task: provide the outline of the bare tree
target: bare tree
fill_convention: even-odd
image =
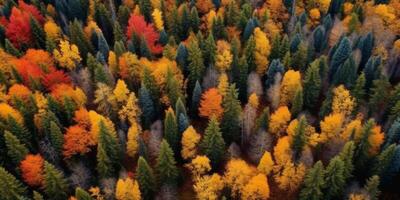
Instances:
[[[277,73],[274,78],[274,84],[268,89],[267,93],[268,101],[270,102],[270,106],[272,110],[272,111],[276,110],[279,105],[280,99],[280,90],[282,75],[279,73]]]
[[[152,124],[150,130],[151,128],[151,133],[149,138],[148,149],[150,151],[148,151],[151,158],[155,158],[158,156],[161,142],[162,141],[163,133],[163,126],[161,120],[158,120]]]
[[[84,189],[88,189],[90,186],[90,181],[92,176],[90,171],[85,165],[82,161],[78,161],[80,162],[74,163],[69,167],[72,172],[68,179],[71,184],[72,187],[73,185],[73,188],[80,187]]]
[[[218,83],[219,75],[218,71],[213,66],[209,66],[206,71],[206,73],[203,79],[202,85],[205,92],[208,89],[213,87],[217,87]]]

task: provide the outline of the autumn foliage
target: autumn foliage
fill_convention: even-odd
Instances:
[[[153,24],[147,24],[143,16],[140,16],[132,14],[129,19],[128,25],[126,33],[126,37],[130,40],[133,34],[134,34],[141,39],[142,38],[144,38],[152,53],[157,54],[161,53],[162,51],[162,46],[161,46],[157,43],[159,38],[159,34],[157,33],[152,25]]]
[[[44,163],[44,159],[38,154],[36,155],[28,154],[23,161],[21,161],[20,167],[22,174],[22,176],[24,180],[28,185],[37,187],[43,185],[43,181],[44,179],[43,175]]]

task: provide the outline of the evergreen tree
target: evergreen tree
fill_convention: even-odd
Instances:
[[[211,31],[215,39],[227,39],[227,32],[225,28],[224,22],[222,17],[215,17],[212,23]]]
[[[343,176],[345,181],[352,177],[353,169],[354,169],[353,162],[353,158],[355,149],[355,145],[353,141],[348,141],[344,146],[342,150],[339,154],[338,157],[343,161],[344,165],[343,172]]]
[[[214,168],[218,166],[218,165],[222,160],[224,156],[225,152],[225,143],[220,130],[219,124],[216,118],[213,117],[209,122],[202,140],[200,144],[201,151],[209,158],[213,167]]]
[[[136,169],[136,179],[138,182],[141,193],[143,199],[147,200],[148,199],[152,199],[155,191],[155,188],[156,184],[154,174],[152,169],[147,162],[143,157],[139,157],[138,162]]]
[[[269,66],[267,71],[265,85],[266,89],[270,88],[270,87],[275,81],[276,74],[280,73],[282,75],[284,72],[284,67],[280,61],[279,59],[274,59]]]
[[[380,181],[380,177],[376,175],[370,177],[367,181],[364,187],[364,189],[368,192],[370,200],[378,200],[379,198],[380,192],[379,187]]]
[[[78,186],[75,190],[75,198],[78,200],[93,200],[93,199],[90,194],[86,192],[86,191],[79,187]]]
[[[191,27],[194,33],[197,33],[199,31],[200,21],[200,20],[197,9],[194,5],[191,9],[190,17],[191,21],[190,20],[191,26]]]
[[[88,53],[93,53],[93,48],[90,42],[89,42],[82,29],[82,26],[80,22],[76,19],[72,22],[70,22],[69,27],[69,34],[71,43],[75,44],[78,48],[81,56],[82,56],[83,60],[86,60],[86,55],[87,57]]]
[[[116,57],[120,57],[122,54],[126,52],[126,49],[123,43],[123,41],[115,41],[114,46],[113,48],[116,55]]]
[[[305,71],[306,65],[307,67],[308,57],[307,59],[308,48],[305,42],[301,42],[298,46],[296,51],[293,54],[291,64],[293,68],[301,71]]]
[[[240,141],[241,134],[240,117],[242,111],[241,110],[241,105],[239,100],[238,99],[238,93],[235,84],[231,84],[227,89],[226,93],[223,99],[222,105],[224,110],[223,115],[221,122],[221,128],[223,135],[224,140],[226,144],[230,144],[232,142],[236,142]]]
[[[291,109],[291,113],[293,116],[297,116],[302,110],[303,106],[303,89],[299,88],[296,92],[293,100]]]
[[[327,46],[326,37],[326,32],[324,26],[320,25],[313,31],[313,43],[315,51],[318,53],[322,52],[326,47]]]
[[[390,145],[399,141],[400,137],[400,118],[397,118],[391,125],[385,136],[385,141],[383,146],[383,150],[384,149]]]
[[[301,189],[300,194],[300,200],[314,200],[323,199],[323,192],[322,190],[324,186],[325,188],[325,182],[324,180],[325,174],[323,165],[321,161],[318,161],[306,174],[305,178],[304,179],[304,187]]]
[[[44,31],[41,26],[35,18],[31,16],[30,19],[30,25],[32,33],[33,36],[37,47],[40,48],[44,49],[46,46],[45,32]]]
[[[120,41],[126,41],[125,35],[122,28],[121,27],[120,23],[117,21],[115,21],[113,26],[114,44],[115,46],[115,42]]]
[[[97,83],[103,83],[107,85],[110,85],[111,83],[111,81],[110,81],[107,73],[105,68],[106,67],[99,63],[98,62],[95,66],[94,73],[94,81]]]
[[[180,151],[181,147],[180,143],[181,139],[181,136],[178,130],[177,119],[173,110],[171,109],[173,108],[169,108],[166,112],[166,114],[164,122],[164,138],[168,143],[173,151],[176,158],[180,155]]]
[[[181,9],[181,13],[179,23],[180,21],[180,30],[181,28],[180,36],[181,40],[185,40],[188,36],[188,33],[191,27],[191,17],[189,9],[185,3],[180,9]]]
[[[193,89],[196,83],[196,81],[201,81],[205,68],[204,66],[203,57],[201,50],[197,41],[191,41],[188,48],[189,73],[188,77],[189,85],[188,84],[189,91]]]
[[[187,116],[182,113],[181,113],[178,118],[178,129],[180,134],[181,134],[188,128],[190,124],[189,125],[189,121],[187,117]]]
[[[334,199],[340,196],[341,194],[343,189],[344,189],[346,181],[344,175],[345,166],[344,162],[340,159],[341,158],[337,156],[333,158],[332,158],[328,165],[326,169],[325,176],[325,198],[328,199]]]
[[[384,111],[386,107],[389,102],[390,91],[391,89],[391,85],[389,81],[386,77],[382,76],[380,79],[376,80],[373,81],[373,86],[370,91],[369,106],[370,110],[368,111],[371,113],[379,113],[379,111]]]
[[[365,74],[362,72],[358,77],[354,85],[354,86],[351,91],[351,95],[355,98],[356,102],[356,105],[358,105],[364,100],[365,94],[365,85],[366,83]]]
[[[377,157],[375,163],[374,161],[373,172],[375,173],[372,173],[378,175],[381,177],[384,175],[392,162],[392,160],[396,152],[396,146],[394,143],[383,150]]]
[[[19,164],[25,157],[29,152],[29,151],[25,146],[25,145],[21,143],[19,139],[10,132],[8,131],[4,131],[4,134],[5,144],[7,148],[7,153],[8,157],[10,157],[15,165],[18,166]]]
[[[333,82],[331,82],[335,85],[339,85],[342,84],[346,86],[348,88],[352,88],[353,85],[357,75],[357,69],[355,65],[356,65],[353,58],[351,56],[341,65],[340,65],[333,77]]]
[[[202,93],[202,89],[200,85],[199,81],[196,81],[195,86],[192,93],[191,106],[191,110],[192,116],[197,116],[199,105]]]
[[[381,60],[380,56],[376,57],[370,57],[367,62],[363,70],[366,80],[365,88],[367,92],[368,92],[373,84],[373,82],[374,80],[379,78],[380,76],[380,70],[379,66],[381,65]]]
[[[52,146],[55,150],[57,154],[57,155],[61,156],[62,151],[63,147],[64,139],[63,135],[59,127],[55,122],[51,121],[50,124],[50,129],[49,139]]]
[[[184,102],[183,102],[181,97],[179,97],[176,102],[175,104],[176,116],[180,116],[182,114],[185,116],[187,116],[186,108]]]
[[[8,39],[5,39],[5,48],[4,48],[6,52],[14,56],[18,57],[22,56],[22,53],[16,48],[14,46]]]
[[[257,66],[256,67],[255,58],[255,53],[254,55],[255,49],[255,41],[254,36],[250,36],[250,37],[247,41],[246,46],[244,50],[244,54],[246,58],[248,66],[248,71],[250,71],[250,72],[255,70]]]
[[[369,150],[371,146],[369,139],[369,137],[372,133],[372,129],[375,124],[374,120],[370,118],[365,124],[362,130],[361,137],[355,149],[354,156],[355,170],[356,168],[355,172],[359,175],[365,176],[367,172],[365,171],[365,167],[369,160],[370,159],[369,154]]]
[[[203,52],[204,58],[204,62],[206,66],[213,65],[214,65],[216,57],[216,53],[217,49],[214,38],[213,34],[209,34],[206,40],[205,41],[205,47]]]
[[[240,17],[240,11],[236,3],[232,1],[227,5],[226,10],[224,14],[225,14],[225,19],[227,27],[228,26],[234,26],[239,23],[238,22]]]
[[[361,37],[359,43],[358,42],[358,47],[361,51],[361,56],[360,67],[363,68],[372,54],[372,52],[374,45],[374,39],[373,34],[374,33],[370,32],[366,35]]]
[[[295,129],[294,135],[293,136],[293,140],[291,146],[294,152],[294,158],[295,160],[299,159],[302,153],[304,148],[307,143],[306,133],[307,123],[306,118],[303,116],[302,116],[299,121]]]
[[[149,23],[152,21],[152,10],[153,10],[151,2],[148,0],[139,0],[138,2],[140,10],[140,13],[144,16],[146,21]]]
[[[159,101],[160,96],[158,87],[156,84],[156,80],[153,74],[151,74],[151,71],[146,67],[144,67],[143,72],[142,85],[147,89],[150,94],[154,104],[156,108]]]
[[[177,50],[176,57],[176,61],[181,70],[185,73],[187,73],[187,66],[188,52],[186,47],[185,47],[184,43],[181,42],[178,47]]]
[[[141,114],[142,119],[142,123],[144,128],[149,128],[152,122],[155,117],[155,110],[153,101],[149,92],[146,87],[142,86],[139,90],[139,105],[142,112],[142,116]]]
[[[114,41],[113,34],[113,27],[112,18],[111,14],[107,8],[104,4],[105,3],[97,2],[96,1],[95,8],[94,18],[97,23],[99,27],[102,31],[108,43],[110,44]]]
[[[330,78],[331,81],[333,77],[340,65],[344,63],[350,55],[352,51],[351,44],[350,40],[346,37],[345,37],[340,40],[340,41],[332,56],[330,66],[330,70],[329,72]],[[338,1],[340,0],[335,0]]]
[[[244,57],[243,55],[239,62],[238,66],[239,70],[238,69],[239,74],[238,74],[239,76],[235,84],[238,85],[239,99],[243,102],[247,100],[247,88],[248,72],[249,70],[245,55]]]
[[[181,86],[176,77],[173,73],[171,69],[168,69],[166,77],[166,85],[165,89],[167,94],[166,94],[168,98],[171,105],[174,105],[177,101],[179,98],[183,98],[182,89],[181,91]]]
[[[158,177],[158,180],[160,184],[172,184],[172,185],[176,184],[176,183],[178,176],[178,170],[176,166],[176,161],[175,161],[173,152],[168,143],[166,140],[162,140],[158,157],[157,158],[157,162],[156,169]]]
[[[104,39],[104,35],[100,32],[98,34],[97,32],[98,41],[98,45],[97,43],[98,49],[99,51],[106,60],[108,60],[109,48],[109,46],[105,38]]]
[[[44,197],[39,193],[35,191],[33,191],[33,200],[44,200]],[[77,200],[81,200],[83,199],[79,199]],[[91,200],[90,198],[89,200]]]
[[[60,170],[56,169],[53,165],[45,161],[44,166],[44,191],[48,198],[58,200],[63,200],[67,198],[67,191],[68,187],[66,179],[65,179],[63,174]]]
[[[100,177],[112,177],[118,170],[120,158],[120,148],[117,139],[110,131],[103,121],[100,121],[99,126],[97,153],[97,165],[96,167]]]
[[[319,96],[321,88],[321,78],[319,72],[319,67],[317,62],[312,62],[306,72],[304,80],[304,105],[309,109],[313,109],[315,108],[318,101]]]
[[[10,115],[9,114],[7,122],[8,120],[8,123],[7,130],[11,132],[19,141],[27,147],[30,148],[32,147],[32,134],[27,130],[25,126],[18,123],[15,118]]]
[[[17,179],[11,174],[4,169],[4,168],[0,166],[0,195],[2,199],[7,200],[23,199],[27,191],[27,188]]]
[[[164,45],[168,44],[168,38],[169,40],[168,35],[167,33],[164,29],[160,31],[160,36],[158,41],[161,45],[165,46]]]
[[[243,41],[248,41],[248,40],[252,35],[255,28],[256,27],[254,23],[254,20],[250,19],[251,20],[248,20],[246,25],[244,29],[244,31],[242,37]]]

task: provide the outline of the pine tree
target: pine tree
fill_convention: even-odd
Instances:
[[[304,80],[304,104],[308,109],[312,109],[315,108],[317,103],[321,88],[321,79],[319,71],[319,67],[317,62],[312,62],[306,72],[306,74]]]
[[[247,89],[248,73],[249,69],[248,66],[249,66],[246,60],[246,57],[244,56],[243,55],[239,62],[238,69],[239,67],[238,74],[239,76],[235,84],[238,85],[239,98],[241,101],[245,101],[247,98]]]
[[[39,193],[35,191],[33,191],[33,200],[44,200],[44,197]],[[79,199],[77,200],[81,200],[83,199]],[[84,198],[83,200],[85,200]],[[89,200],[91,200],[90,198]]]
[[[329,75],[330,75],[330,80],[333,80],[333,77],[340,65],[344,63],[350,55],[352,50],[350,40],[346,37],[345,37],[341,39],[336,49],[333,54],[331,59]]]
[[[180,21],[180,26],[181,30],[180,35],[181,40],[185,40],[188,36],[188,33],[190,29],[191,25],[191,17],[189,9],[186,4],[183,4],[181,8],[181,13],[179,23]]]
[[[99,26],[108,42],[108,43],[112,43],[113,40],[114,42],[113,35],[113,25],[112,21],[113,19],[109,10],[104,3],[98,2],[96,2],[94,17],[95,20]]]
[[[143,157],[139,157],[137,166],[136,171],[136,179],[138,182],[141,193],[143,199],[147,200],[148,199],[152,199],[155,191],[155,186],[156,186],[154,174],[152,169],[147,162]]]
[[[280,73],[282,75],[284,72],[284,67],[280,61],[279,59],[273,59],[271,63],[268,68],[265,84],[265,87],[268,89],[275,81],[276,74]]]
[[[120,148],[116,137],[112,135],[111,130],[108,130],[108,128],[103,121],[100,121],[99,126],[97,153],[97,170],[101,178],[102,177],[112,177],[118,170],[120,158]]]
[[[341,193],[345,186],[346,180],[344,176],[345,165],[343,161],[339,158],[341,157],[335,156],[337,157],[332,158],[329,164],[326,169],[325,176],[325,198],[328,199],[334,199],[338,197],[342,194],[343,193]]]
[[[344,164],[343,175],[345,181],[352,177],[353,169],[354,169],[353,162],[354,153],[355,149],[355,145],[353,141],[348,141],[344,146],[342,150],[339,154],[339,158],[343,161]]]
[[[121,27],[120,23],[117,21],[115,21],[113,26],[113,30],[114,40],[115,42],[120,41],[126,41],[125,34],[123,33],[123,29]]]
[[[370,94],[369,103],[370,113],[375,113],[379,111],[384,111],[386,107],[389,102],[390,91],[391,89],[391,85],[388,79],[384,76],[380,77],[382,78],[373,81],[373,85],[369,93]]]
[[[199,31],[200,21],[200,20],[197,9],[194,5],[191,9],[190,17],[191,21],[190,20],[191,26],[191,27],[194,33],[197,33]]]
[[[400,137],[400,118],[397,118],[391,125],[385,136],[385,141],[383,147],[383,149],[385,149],[390,145],[394,143],[396,143],[396,141],[399,141]]]
[[[169,108],[166,112],[164,123],[164,139],[167,141],[174,153],[176,159],[180,154],[180,150],[181,148],[180,143],[181,139],[181,135],[178,131],[177,119],[174,112],[172,108]]]
[[[86,191],[79,187],[78,186],[75,190],[75,198],[78,200],[93,200],[93,199],[90,194],[86,192]]]
[[[145,57],[149,59],[153,58],[152,57],[152,54],[149,47],[147,42],[145,38],[144,39],[144,35],[140,40],[139,46],[140,48],[140,55],[141,57]]]
[[[176,166],[176,161],[175,161],[173,152],[168,143],[165,139],[161,142],[159,154],[157,158],[157,162],[156,169],[158,177],[158,180],[160,184],[165,184],[172,185],[176,184],[176,183],[178,176],[178,170]]]
[[[327,44],[326,39],[326,32],[324,26],[320,25],[313,31],[313,43],[315,51],[319,53],[323,51],[326,47]]]
[[[29,151],[25,146],[25,145],[21,143],[19,139],[10,132],[8,131],[4,131],[4,134],[5,144],[7,148],[7,154],[12,160],[14,164],[18,166],[19,164],[25,157],[29,152]]]
[[[302,111],[303,105],[303,89],[299,88],[295,94],[292,104],[291,110],[291,114],[294,116],[296,116]]]
[[[36,19],[35,18],[31,16],[30,21],[30,25],[33,37],[34,37],[35,41],[37,47],[40,48],[44,49],[46,46],[46,42],[45,35],[46,35],[43,29]]]
[[[5,200],[9,200],[22,199],[26,193],[27,192],[27,188],[17,179],[11,174],[4,169],[4,168],[0,166],[0,194],[1,198]]]
[[[307,143],[306,132],[307,122],[305,117],[303,116],[302,116],[299,121],[295,129],[294,135],[293,136],[293,140],[291,146],[294,152],[294,158],[295,160],[299,159],[302,153],[304,148]]]
[[[373,169],[372,169],[374,174],[378,175],[381,177],[383,177],[387,171],[387,170],[390,166],[392,162],[392,160],[396,152],[396,146],[394,143],[383,150],[377,157],[374,163]]]
[[[333,77],[333,82],[331,82],[335,85],[339,85],[342,84],[346,86],[348,88],[352,88],[353,85],[357,75],[357,70],[356,65],[353,58],[350,56],[337,70]]]
[[[375,175],[371,177],[367,180],[367,181],[364,187],[364,189],[368,192],[370,199],[371,200],[378,200],[379,198],[380,192],[379,187],[380,181],[380,177],[376,175]]]
[[[223,135],[224,140],[226,144],[230,144],[232,142],[236,141],[236,142],[240,141],[241,134],[240,117],[242,111],[241,110],[241,105],[239,100],[238,99],[238,93],[235,84],[231,84],[228,88],[225,95],[223,99],[222,105],[224,109],[223,116],[221,122],[221,128]]]
[[[102,32],[98,32],[100,33],[97,33],[98,40],[98,44],[97,44],[99,52],[101,53],[106,60],[108,60],[109,51],[109,49],[110,51],[109,46]]]
[[[252,19],[248,20],[246,25],[244,29],[244,31],[242,37],[243,41],[249,41],[247,40],[251,37],[256,26],[255,27],[254,21],[255,20]]]
[[[18,57],[22,56],[22,53],[16,48],[14,46],[8,39],[5,39],[5,48],[4,48],[6,52],[10,54]]]
[[[55,122],[51,121],[50,124],[50,130],[49,139],[52,146],[56,151],[57,155],[61,155],[63,147],[64,139],[63,135],[59,127]]]
[[[200,144],[201,151],[210,159],[211,163],[214,168],[218,166],[218,165],[222,160],[224,156],[225,152],[225,143],[221,133],[217,119],[213,117],[209,122],[204,135]]]
[[[139,3],[140,11],[143,15],[144,16],[146,21],[149,23],[152,21],[152,16],[151,16],[153,8],[152,10],[152,7],[151,2],[148,0],[140,0],[138,1]]]
[[[192,93],[191,105],[190,109],[191,109],[192,116],[197,116],[198,110],[200,103],[200,101],[202,93],[202,89],[200,85],[199,81],[196,81],[195,86]]]
[[[250,72],[255,70],[257,66],[256,67],[255,58],[255,40],[253,35],[247,40],[245,49],[244,50],[244,54],[246,58],[248,66],[248,71],[250,71]]]
[[[180,68],[183,72],[187,73],[187,65],[188,53],[187,49],[184,44],[184,43],[181,42],[178,47],[177,50],[176,57],[176,61]]]
[[[379,78],[381,73],[380,69],[379,65],[380,66],[382,61],[380,56],[376,56],[374,57],[370,57],[367,62],[363,70],[364,74],[365,74],[366,82],[365,88],[367,92],[369,91],[373,84],[373,81]]]
[[[31,138],[32,140],[32,135],[25,127],[25,126],[18,123],[15,118],[10,115],[9,114],[7,122],[8,120],[8,123],[7,130],[11,132],[14,136],[18,138],[19,141],[27,147],[30,148],[32,147],[32,143]]]
[[[314,200],[323,199],[323,192],[322,190],[325,185],[324,177],[325,175],[324,169],[323,165],[321,161],[318,161],[307,173],[304,179],[304,186],[301,191],[300,194],[300,200]]]
[[[372,129],[375,124],[374,120],[370,118],[365,124],[362,130],[361,137],[355,149],[354,155],[355,171],[358,174],[365,174],[364,167],[368,161],[370,157],[369,156],[369,150],[371,146],[369,139],[369,137],[372,133]]]
[[[214,65],[216,57],[216,53],[217,49],[213,34],[209,34],[206,40],[205,41],[205,47],[203,51],[204,58],[204,62],[206,66],[213,65]]]
[[[211,29],[212,34],[213,34],[215,39],[226,39],[227,37],[227,32],[225,28],[224,22],[222,17],[216,17],[213,21]]]
[[[358,47],[361,51],[361,58],[360,67],[363,68],[372,54],[372,52],[374,45],[374,37],[372,32],[370,32],[366,35],[361,37],[359,42]]]
[[[365,75],[364,73],[361,73],[358,77],[356,81],[354,86],[351,91],[351,95],[355,98],[356,102],[356,105],[358,105],[364,100],[365,94],[365,86],[366,82]]]
[[[196,81],[201,81],[203,74],[204,70],[205,70],[202,53],[198,43],[196,42],[198,41],[191,41],[188,48],[189,73],[188,77],[189,83],[189,87],[188,85],[189,90],[193,89],[195,87]]]
[[[54,199],[57,200],[63,200],[67,198],[67,192],[68,186],[63,174],[60,170],[56,169],[53,165],[47,162],[45,162],[44,167],[44,191],[48,198]]]
[[[165,88],[170,105],[174,105],[177,101],[179,98],[183,98],[182,89],[181,91],[181,86],[176,77],[173,73],[171,69],[168,69],[166,77],[166,86]]]
[[[146,87],[142,86],[139,90],[139,105],[142,112],[142,116],[141,114],[142,119],[142,123],[144,128],[149,128],[152,122],[155,117],[155,110],[153,101],[149,92]]]

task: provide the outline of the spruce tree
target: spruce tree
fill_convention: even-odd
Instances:
[[[375,56],[377,57],[370,57],[367,62],[363,70],[366,80],[366,84],[365,88],[368,93],[373,84],[373,81],[379,78],[381,73],[379,65],[380,67],[381,63],[381,59],[380,56]]]
[[[365,171],[365,167],[369,160],[370,159],[369,154],[369,150],[371,146],[369,139],[369,137],[372,133],[372,129],[375,124],[374,120],[372,119],[371,119],[367,121],[363,127],[360,140],[359,141],[355,149],[354,155],[355,171],[358,175],[365,176],[367,172]]]
[[[94,200],[89,193],[82,189],[83,188],[77,187],[75,190],[75,198],[78,200]]]
[[[361,37],[359,42],[358,47],[361,51],[361,56],[360,67],[363,68],[372,54],[372,52],[374,45],[374,37],[372,32],[370,32],[366,35]]]
[[[246,45],[246,46],[244,50],[244,54],[246,58],[248,66],[248,71],[250,72],[255,70],[257,66],[256,67],[255,58],[255,40],[253,35],[247,40]]]
[[[200,84],[199,81],[196,81],[195,86],[192,93],[191,104],[190,111],[191,109],[192,116],[197,116],[199,105],[202,93],[202,89]]]
[[[205,69],[203,60],[203,56],[201,50],[197,41],[191,41],[188,48],[188,57],[189,65],[188,86],[189,90],[193,89],[196,83],[196,81],[201,81]]]
[[[173,151],[176,158],[180,155],[180,150],[181,146],[180,144],[181,136],[178,130],[177,118],[176,117],[174,112],[171,108],[166,111],[166,114],[164,122],[164,138],[168,143]]]
[[[227,89],[226,93],[223,99],[222,105],[224,110],[223,115],[221,122],[221,128],[223,135],[224,140],[226,144],[230,144],[232,142],[239,142],[240,140],[241,135],[240,116],[242,111],[240,102],[238,99],[238,93],[235,84],[231,84]]]
[[[21,199],[25,196],[27,192],[27,188],[17,179],[11,174],[5,170],[1,165],[0,168],[0,195],[2,199],[6,200],[10,200]]]
[[[188,52],[186,47],[185,47],[184,43],[181,42],[178,47],[177,50],[176,57],[176,61],[181,70],[185,73],[187,73],[187,66]]]
[[[97,2],[96,3],[94,17],[94,18],[97,23],[99,27],[102,31],[108,43],[111,44],[113,40],[114,42],[113,35],[113,27],[112,18],[111,14],[107,8],[104,4],[105,3]]]
[[[180,31],[181,29],[180,36],[181,40],[185,40],[188,36],[189,31],[191,27],[191,17],[189,9],[185,3],[180,9],[181,10],[180,21],[179,19],[180,25]]]
[[[211,31],[214,36],[214,38],[218,40],[223,39],[227,39],[227,32],[225,28],[224,22],[222,17],[215,17],[212,23]]]
[[[8,120],[8,123],[7,130],[11,132],[19,141],[27,147],[30,148],[32,147],[32,134],[27,130],[25,126],[18,123],[15,118],[10,115],[9,114],[7,122]]]
[[[206,40],[205,41],[205,47],[203,52],[204,58],[204,63],[207,65],[205,66],[214,65],[216,57],[216,53],[217,49],[214,38],[213,34],[209,34]]]
[[[18,57],[22,56],[22,53],[16,48],[14,46],[8,39],[5,39],[5,48],[4,48],[6,52],[14,56]]]
[[[274,59],[270,64],[267,71],[265,85],[266,89],[270,88],[270,87],[275,81],[276,74],[281,73],[279,74],[283,74],[284,72],[284,67],[280,61],[279,59]]]
[[[356,65],[353,58],[350,56],[337,70],[334,76],[333,77],[333,82],[331,82],[335,85],[339,85],[342,84],[346,86],[348,88],[352,88],[352,86],[353,86],[357,76],[357,70]]]
[[[152,22],[152,9],[153,11],[152,5],[150,1],[151,0],[139,0],[138,2],[140,10],[140,13],[144,16],[145,20],[149,23]]]
[[[370,200],[378,200],[379,198],[380,192],[379,187],[380,181],[380,177],[376,175],[375,175],[371,177],[367,180],[367,181],[364,187],[364,188],[367,192],[369,195]]]
[[[300,194],[300,200],[316,200],[323,199],[323,187],[325,187],[325,182],[324,180],[325,174],[323,165],[321,161],[317,161],[311,169],[309,169],[305,176],[304,181],[304,187],[301,189]]]
[[[55,150],[57,154],[57,155],[61,156],[62,151],[63,147],[64,139],[63,135],[59,127],[55,122],[51,121],[50,124],[50,130],[49,139],[52,146]]]
[[[326,47],[327,45],[326,32],[324,26],[320,25],[313,31],[313,43],[315,51],[318,53],[322,52]]]
[[[142,112],[142,116],[141,114],[142,121],[141,119],[144,128],[149,128],[152,122],[155,117],[156,112],[155,111],[154,104],[150,94],[146,87],[142,86],[139,90],[139,105]]]
[[[329,75],[330,75],[330,79],[331,81],[333,77],[340,65],[344,63],[350,55],[352,51],[351,44],[350,40],[346,37],[344,37],[344,38],[340,40],[340,42],[337,47],[333,54],[331,59]]]
[[[244,31],[242,37],[243,41],[248,41],[248,40],[252,35],[255,28],[256,27],[254,23],[254,20],[250,19],[251,20],[248,20],[246,25],[244,29]]]
[[[354,86],[351,91],[351,95],[355,98],[356,102],[356,105],[358,105],[364,100],[365,94],[365,87],[366,81],[365,74],[362,72],[358,77],[354,85]]]
[[[303,106],[303,88],[302,90],[301,88],[297,90],[294,97],[291,108],[291,113],[293,116],[297,116],[302,110]]]
[[[82,56],[83,60],[86,60],[86,57],[88,53],[93,53],[93,48],[90,42],[89,42],[82,29],[82,26],[80,22],[76,19],[72,22],[70,22],[69,27],[69,31],[71,43],[75,44],[78,48],[81,56]]]
[[[179,98],[183,98],[182,89],[181,91],[181,86],[176,77],[173,73],[171,69],[168,69],[166,77],[166,84],[165,88],[166,94],[171,105],[174,105],[177,101]]]
[[[380,175],[378,176],[383,177],[392,162],[392,160],[396,152],[396,144],[392,144],[383,150],[377,157],[374,163],[373,169],[373,174]]]
[[[143,157],[139,157],[138,162],[136,169],[136,179],[138,182],[141,193],[143,199],[147,200],[148,199],[152,199],[155,191],[156,184],[154,174],[152,169],[147,162]]]
[[[31,16],[30,19],[30,26],[32,33],[34,39],[37,47],[43,49],[45,49],[46,45],[46,41],[45,37],[46,37],[45,33],[43,29],[36,19],[35,18]]]
[[[118,170],[120,158],[120,149],[117,138],[110,132],[103,121],[100,121],[99,126],[97,153],[97,165],[96,167],[99,174],[102,178],[112,177]]]
[[[67,182],[61,170],[56,169],[53,165],[45,161],[44,166],[44,191],[47,197],[51,199],[59,200],[63,200],[67,198],[67,193],[68,187]]]
[[[304,80],[304,96],[303,94],[304,100],[304,106],[309,109],[313,109],[315,108],[318,101],[319,96],[321,88],[321,78],[319,72],[319,67],[317,62],[312,62],[306,72]]]
[[[191,27],[194,33],[197,33],[199,31],[200,21],[200,20],[197,9],[194,5],[191,9],[190,17],[191,21],[190,20],[191,26]]]
[[[353,169],[354,169],[353,160],[355,148],[355,145],[353,141],[348,141],[344,146],[338,156],[343,162],[344,163],[343,176],[345,181],[352,177]]]
[[[389,102],[390,91],[391,89],[391,85],[389,81],[386,77],[382,76],[381,78],[373,81],[373,85],[369,93],[370,94],[369,103],[369,110],[370,114],[375,113],[379,113],[379,111],[384,111],[386,107]]]
[[[145,57],[149,59],[153,58],[152,57],[152,55],[149,47],[145,38],[146,37],[142,37],[140,40],[140,55],[141,57]]]
[[[29,151],[25,146],[25,145],[21,143],[19,139],[10,132],[8,131],[4,131],[4,134],[5,144],[7,148],[7,153],[8,157],[10,157],[15,165],[18,166],[20,163],[25,157],[29,152]]]
[[[159,155],[158,155],[157,159],[156,172],[157,170],[158,181],[161,185],[165,184],[170,185],[175,185],[178,177],[178,170],[176,166],[176,161],[175,161],[173,152],[170,146],[166,140],[162,140],[160,147]]]
[[[295,160],[299,159],[301,155],[306,144],[307,144],[306,129],[308,125],[307,124],[306,118],[303,116],[302,116],[299,121],[295,129],[294,135],[293,136],[293,140],[291,146],[294,152],[294,158]]]
[[[184,97],[180,98],[182,97],[179,97],[176,102],[175,105],[176,116],[180,116],[182,114],[185,116],[187,116],[187,112],[186,109],[185,104],[182,99]]]
[[[219,124],[216,118],[212,117],[214,118],[211,118],[205,131],[205,133],[201,141],[200,146],[202,153],[207,156],[210,160],[213,167],[214,168],[216,168],[223,159],[225,152],[225,143],[220,130]]]
[[[99,52],[101,53],[106,60],[108,60],[109,48],[109,46],[102,32],[98,32],[100,33],[97,33],[98,40],[98,44],[97,44]]]
[[[122,28],[121,27],[120,23],[117,21],[115,21],[113,26],[114,44],[116,43],[114,42],[121,41],[126,41],[126,38]]]
[[[385,141],[383,145],[383,149],[385,149],[390,145],[399,141],[400,137],[400,118],[397,118],[391,125],[385,136]]]
[[[234,83],[239,86],[238,87],[239,99],[243,102],[245,102],[247,99],[247,88],[248,74],[249,70],[247,61],[245,56],[241,56],[243,57],[239,60],[238,68],[239,76],[236,82]]]
[[[330,160],[329,164],[326,169],[325,176],[325,198],[328,199],[334,199],[338,197],[340,197],[345,186],[346,180],[344,176],[345,166],[344,162],[339,158],[341,157],[336,156]]]

